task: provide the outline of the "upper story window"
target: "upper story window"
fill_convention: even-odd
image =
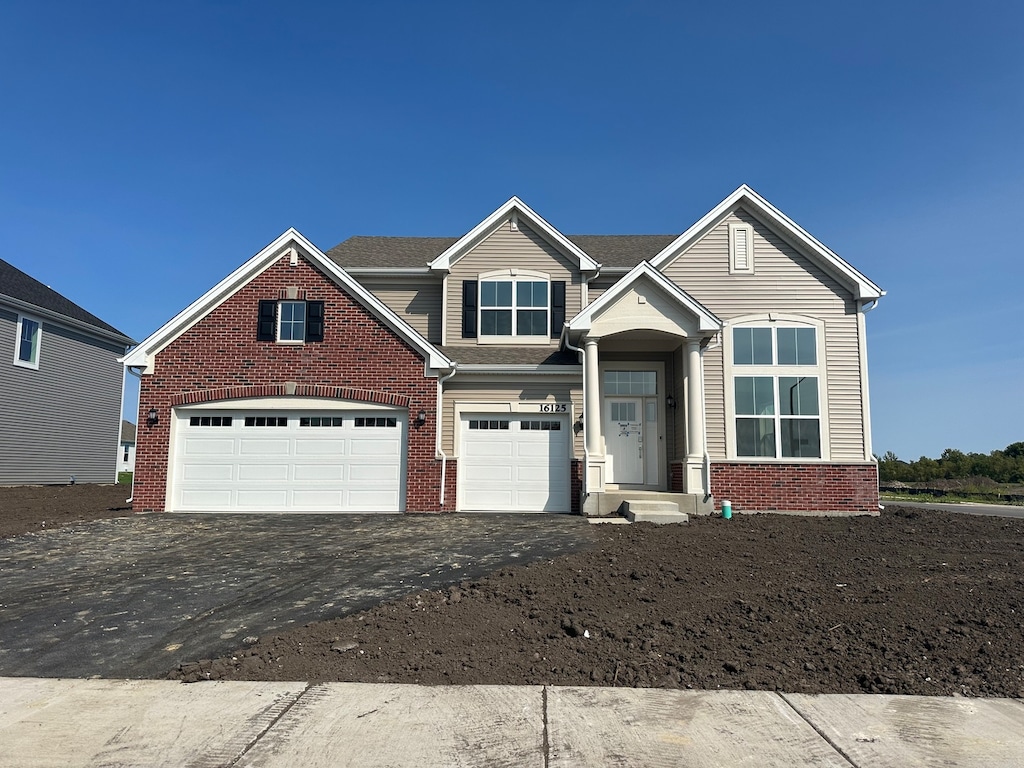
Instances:
[[[41,322],[28,317],[19,316],[18,320],[14,364],[27,368],[38,369],[41,338]]]
[[[527,270],[506,269],[481,275],[479,280],[463,280],[463,301],[462,338],[477,338],[482,343],[545,343],[560,335],[565,318],[565,281],[553,281],[544,273]]]
[[[821,329],[813,326],[780,327],[773,324],[764,326],[745,326],[732,328],[732,408],[734,416],[734,449],[736,458],[822,458],[823,413],[821,405],[822,373],[818,365],[818,345]]]
[[[537,336],[549,338],[549,286],[547,280],[525,279],[480,281],[480,336]]]
[[[259,308],[257,340],[262,341],[274,341],[284,344],[298,344],[324,341],[324,301],[279,300],[260,300]]]

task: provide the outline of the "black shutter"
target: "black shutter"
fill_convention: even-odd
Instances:
[[[308,342],[322,342],[324,337],[324,301],[306,301],[306,333],[305,340]]]
[[[477,338],[477,288],[478,284],[476,280],[464,280],[462,284],[463,291],[462,304],[462,334],[463,338]]]
[[[259,311],[257,337],[257,341],[275,341],[276,329],[275,330],[276,319],[277,302],[272,300],[259,300]]]
[[[565,281],[551,281],[551,319],[550,334],[551,338],[559,338],[565,321],[566,309],[566,285]]]

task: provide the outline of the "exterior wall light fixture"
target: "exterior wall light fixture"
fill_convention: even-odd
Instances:
[[[673,395],[669,394],[666,398],[666,404],[668,408],[673,409],[676,407],[676,401]]]
[[[414,422],[417,427],[421,427],[425,424],[427,416],[426,411],[421,409],[418,413]]]
[[[158,423],[159,419],[158,417],[158,413],[155,407],[154,407],[149,410],[147,417],[147,425],[151,427]]]

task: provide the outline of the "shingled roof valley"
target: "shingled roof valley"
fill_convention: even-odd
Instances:
[[[410,237],[354,236],[330,249],[326,255],[344,269],[356,268],[405,269],[426,268],[429,263],[457,241],[455,237]],[[609,268],[630,268],[642,261],[652,259],[675,239],[678,235],[570,235],[570,239],[594,260]]]

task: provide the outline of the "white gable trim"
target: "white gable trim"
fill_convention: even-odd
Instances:
[[[590,305],[566,324],[570,332],[584,332],[590,329],[594,321],[598,317],[643,278],[647,278],[697,318],[699,331],[713,333],[722,329],[722,321],[705,307],[647,262],[641,262]]]
[[[364,288],[342,268],[336,264],[293,227],[289,229],[178,314],[121,359],[125,366],[145,368],[144,373],[151,373],[153,357],[287,253],[288,249],[297,246],[303,250],[311,262],[398,335],[423,355],[429,369],[450,369],[453,363],[392,310]]]
[[[517,197],[514,196],[432,261],[428,266],[433,270],[449,270],[453,262],[477,245],[498,225],[506,219],[512,220],[517,228],[519,221],[524,221],[555,247],[578,262],[580,270],[594,272],[600,269],[600,264],[596,262],[581,249],[562,234]]]
[[[680,255],[737,208],[743,207],[801,247],[827,270],[845,280],[854,290],[856,299],[864,301],[880,298],[886,293],[878,286],[815,238],[744,183],[736,190],[677,238],[651,260],[652,265],[660,270]]]

